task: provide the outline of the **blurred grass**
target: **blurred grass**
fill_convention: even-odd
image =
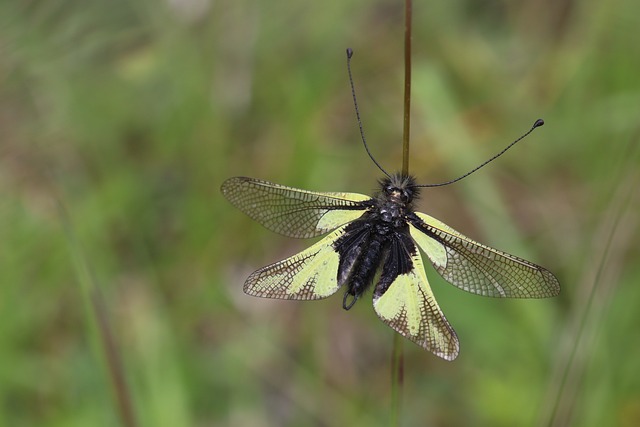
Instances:
[[[312,303],[257,300],[241,294],[242,282],[253,269],[286,256],[310,244],[276,236],[235,211],[219,194],[219,185],[226,176],[247,175],[313,190],[370,192],[379,174],[361,148],[346,76],[344,48],[354,48],[354,72],[365,129],[374,154],[389,170],[400,166],[402,117],[402,2],[265,2],[188,0],[164,2],[86,2],[50,1],[0,2],[0,426],[119,425],[105,361],[91,344],[96,338],[86,313],[70,249],[54,199],[58,193],[107,306],[140,425],[276,425],[388,425],[389,369],[392,333],[363,301],[347,314],[336,299]],[[553,301],[496,301],[462,293],[428,271],[439,303],[461,338],[461,356],[453,363],[443,362],[407,342],[403,422],[407,425],[547,425],[567,421],[586,426],[640,424],[639,310],[640,281],[637,180],[640,106],[640,48],[633,37],[640,22],[640,6],[632,0],[618,0],[614,5],[585,0],[577,2],[438,2],[415,5],[413,124],[411,169],[421,182],[440,182],[470,169],[522,133],[540,116],[548,123],[496,164],[455,186],[425,192],[419,207],[474,238],[542,264],[559,275],[563,293]],[[583,315],[587,335],[576,362],[566,359],[579,340],[571,325]],[[558,389],[557,380],[569,368],[576,383]],[[596,304],[584,307],[592,285]],[[610,239],[608,257],[598,250]],[[602,263],[600,276],[587,274]],[[620,218],[615,227],[607,225],[610,217]]]

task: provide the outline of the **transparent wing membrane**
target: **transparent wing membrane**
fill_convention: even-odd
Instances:
[[[525,260],[478,243],[465,236],[438,220],[423,213],[416,213],[417,220],[410,220],[411,225],[438,243],[426,245],[418,239],[417,241],[422,250],[431,258],[436,269],[446,281],[466,291],[484,296],[520,298],[544,298],[559,295],[560,288],[558,280],[551,272],[540,266]],[[434,252],[439,245],[444,251],[447,259],[442,259],[440,248]]]
[[[222,193],[232,204],[269,229],[283,235],[296,238],[308,238],[324,234],[338,227],[359,217],[367,206],[364,202],[371,200],[369,196],[353,193],[323,192],[313,192],[280,185],[247,177],[236,177],[226,180],[221,187]]]

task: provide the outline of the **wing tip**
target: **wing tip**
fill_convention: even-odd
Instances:
[[[238,188],[241,184],[249,179],[249,178],[238,176],[225,179],[220,186],[220,191],[225,198],[231,203],[238,208],[236,201],[237,197],[233,197],[233,193],[237,192]]]
[[[545,270],[545,277],[549,286],[550,293],[550,297],[554,297],[560,294],[561,290],[560,283],[556,276],[554,274],[547,270]]]
[[[549,298],[554,297],[559,295],[561,291],[560,283],[557,277],[550,271],[540,266],[539,268],[545,287],[540,295],[534,295],[530,298]]]
[[[453,329],[449,329],[452,333],[450,337],[452,339],[448,342],[444,343],[444,346],[438,346],[428,340],[417,340],[410,336],[402,334],[405,337],[423,349],[447,361],[454,361],[458,357],[460,350],[459,341],[457,335]]]
[[[429,348],[429,342],[424,342],[423,348],[431,352],[437,356],[447,361],[454,361],[458,357],[460,350],[460,345],[459,340],[457,334],[453,328],[449,324],[448,327],[450,333],[449,340],[437,348]]]
[[[438,352],[433,352],[433,354],[434,354],[442,359],[450,362],[455,360],[458,357],[459,353],[459,348],[457,348],[454,352],[450,353]]]

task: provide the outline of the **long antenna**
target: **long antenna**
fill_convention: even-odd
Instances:
[[[359,112],[351,69],[350,63],[353,55],[353,51],[350,47],[346,49],[347,57],[347,65],[349,78],[355,110],[360,131],[361,136],[363,143],[368,155],[375,164],[387,177],[391,178],[391,177],[374,158],[371,153],[366,142],[366,139],[364,134],[363,127]]]
[[[449,185],[461,180],[477,171],[502,155],[509,149],[517,143],[523,139],[531,133],[537,128],[545,124],[542,119],[537,119],[529,131],[511,143],[505,148],[500,152],[494,156],[472,170],[457,178],[449,181],[436,184],[429,184],[417,185],[417,187],[439,187]]]

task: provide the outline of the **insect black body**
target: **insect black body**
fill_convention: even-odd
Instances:
[[[341,285],[348,284],[343,299],[343,307],[346,311],[351,308],[360,296],[370,288],[377,272],[382,266],[382,272],[375,290],[375,295],[382,295],[398,275],[408,273],[414,267],[410,257],[416,253],[416,248],[410,236],[407,220],[413,212],[412,202],[419,194],[413,177],[396,174],[380,181],[381,191],[368,202],[369,208],[361,217],[348,225],[343,236],[336,240],[333,246],[340,256],[340,262],[338,270],[338,283]]]

